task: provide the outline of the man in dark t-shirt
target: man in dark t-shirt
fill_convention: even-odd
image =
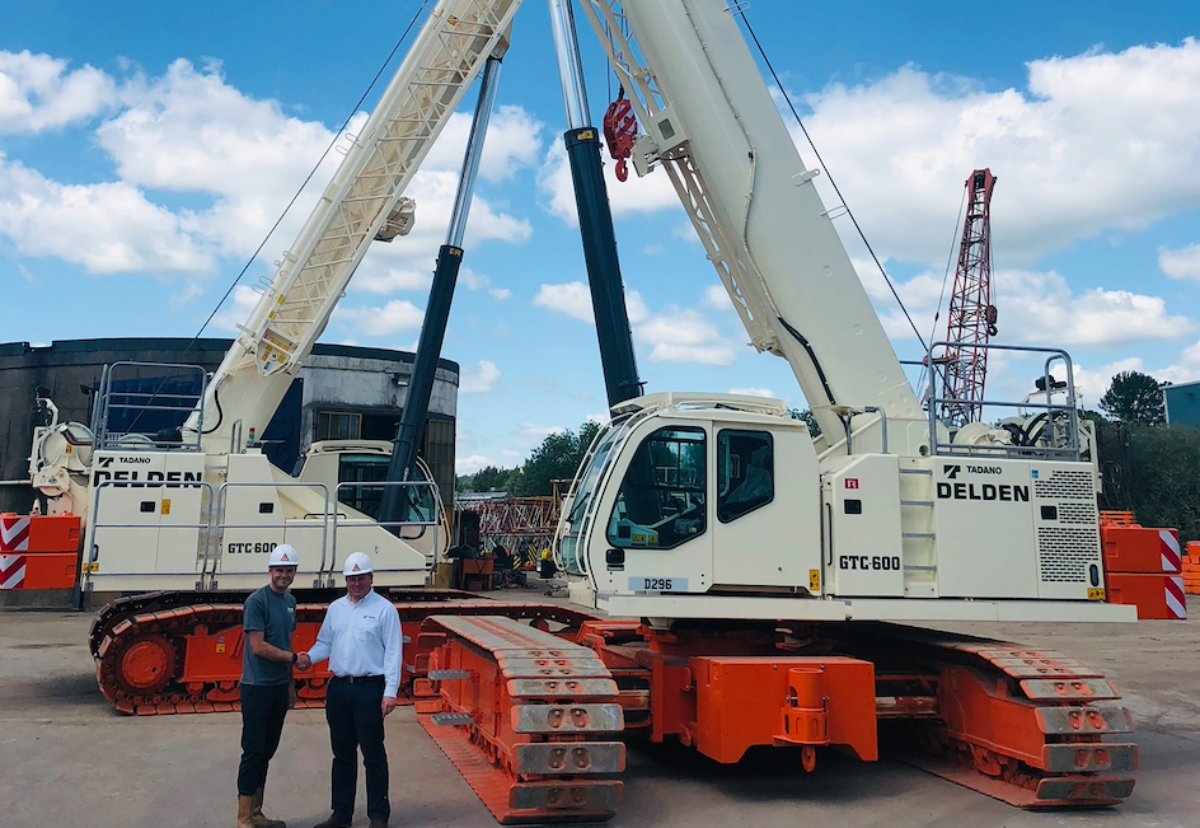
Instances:
[[[238,828],[285,828],[285,822],[267,819],[262,813],[263,794],[269,763],[278,746],[286,713],[295,701],[295,685],[292,676],[298,657],[292,650],[291,638],[296,626],[296,599],[287,592],[297,572],[298,554],[292,546],[283,543],[273,550],[268,563],[270,583],[251,594],[245,601],[243,622],[245,642],[240,690],[243,727],[241,743],[242,753],[238,776]]]

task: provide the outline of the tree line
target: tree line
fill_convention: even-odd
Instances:
[[[553,492],[553,480],[573,478],[599,428],[596,422],[584,422],[575,433],[569,430],[551,432],[522,465],[510,469],[488,466],[470,475],[458,476],[456,483],[456,491],[491,492],[504,492],[513,497],[548,496]]]

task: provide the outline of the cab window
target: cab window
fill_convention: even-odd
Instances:
[[[609,521],[607,536],[610,544],[617,547],[669,549],[704,533],[706,529],[706,437],[703,429],[687,427],[666,427],[653,432],[639,446],[627,470]]]
[[[773,443],[771,434],[767,432],[724,429],[718,432],[717,461],[717,518],[724,523],[730,522],[771,502],[774,496]]]

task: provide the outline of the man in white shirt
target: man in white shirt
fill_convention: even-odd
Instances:
[[[373,567],[370,557],[359,551],[348,556],[343,569],[348,594],[330,604],[313,648],[298,658],[301,670],[327,658],[334,677],[329,684],[325,707],[333,755],[332,771],[331,816],[314,828],[344,828],[350,826],[354,812],[357,777],[357,753],[361,749],[366,776],[367,808],[371,828],[385,828],[391,815],[388,794],[388,764],[384,740],[384,718],[395,709],[400,676],[401,654],[401,630],[397,610],[389,600],[373,592]]]

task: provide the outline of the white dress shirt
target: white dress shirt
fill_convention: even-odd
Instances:
[[[384,697],[396,697],[399,685],[402,646],[401,629],[397,611],[392,602],[372,591],[355,604],[348,595],[338,599],[330,604],[315,643],[308,653],[314,664],[328,658],[330,672],[339,677],[381,675],[385,678]]]

